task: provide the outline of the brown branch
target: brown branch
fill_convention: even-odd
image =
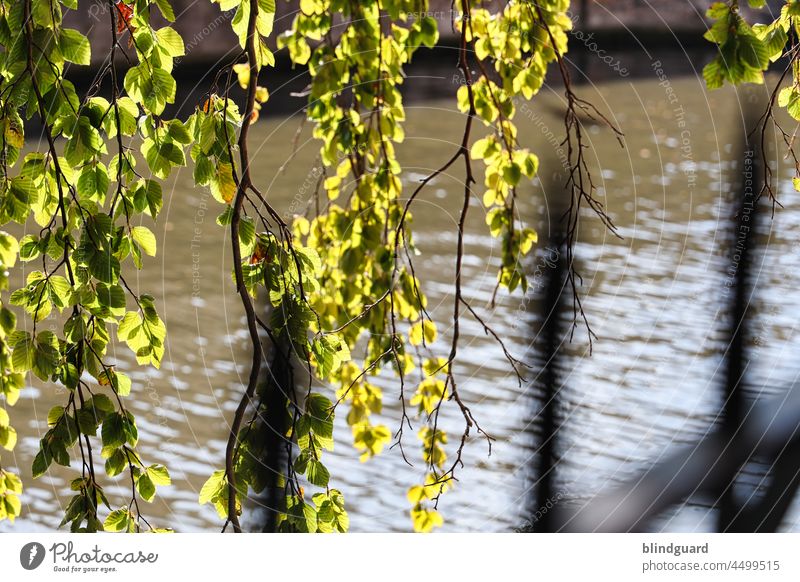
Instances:
[[[241,533],[241,529],[236,508],[237,489],[234,463],[238,442],[238,435],[245,412],[255,393],[261,368],[261,343],[258,331],[257,320],[252,300],[244,283],[239,230],[242,208],[247,190],[251,185],[247,137],[255,102],[258,72],[256,49],[257,36],[256,25],[259,7],[258,0],[250,0],[250,10],[247,34],[246,49],[250,72],[250,78],[243,118],[243,123],[238,142],[240,153],[241,173],[233,206],[231,229],[234,271],[237,290],[240,296],[246,315],[248,328],[252,345],[252,363],[247,387],[234,414],[226,449],[226,474],[228,485],[228,520],[232,523],[234,533]]]
[[[789,63],[782,72],[771,93],[765,111],[756,123],[756,127],[748,133],[748,140],[760,125],[760,151],[762,166],[764,173],[764,182],[758,193],[757,200],[766,192],[773,206],[773,214],[776,206],[782,206],[778,200],[773,187],[773,173],[769,158],[769,150],[766,143],[766,136],[768,132],[768,127],[771,122],[774,129],[780,133],[787,147],[787,152],[785,158],[791,156],[794,162],[796,175],[800,176],[800,161],[794,151],[793,147],[796,133],[791,135],[785,131],[774,115],[774,109],[782,84],[790,72],[797,66],[798,53],[800,53],[800,44],[795,44],[786,54],[789,58]]]
[[[571,287],[573,296],[573,320],[572,333],[576,328],[580,316],[587,331],[590,355],[592,350],[593,340],[597,337],[590,325],[584,309],[578,288],[582,283],[582,279],[576,268],[573,253],[577,240],[580,211],[582,204],[586,203],[595,213],[610,232],[620,238],[615,226],[599,200],[594,197],[595,186],[583,151],[588,147],[583,142],[583,130],[579,112],[594,120],[598,119],[611,130],[623,148],[623,134],[610,120],[591,103],[577,96],[573,91],[569,70],[558,47],[541,6],[535,3],[535,8],[539,23],[548,36],[564,86],[567,104],[564,116],[566,135],[562,145],[566,144],[569,163],[568,175],[565,185],[571,192],[569,205],[565,215],[567,220],[566,237],[566,250],[568,270],[567,277]],[[530,4],[526,4],[531,16],[535,17]]]

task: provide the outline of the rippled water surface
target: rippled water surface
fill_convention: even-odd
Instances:
[[[673,97],[651,79],[580,88],[627,134],[623,150],[608,131],[589,122],[590,156],[599,191],[622,238],[611,235],[592,214],[584,214],[577,253],[584,282],[584,307],[597,337],[590,357],[585,332],[579,326],[560,370],[563,384],[560,491],[575,504],[635,474],[674,444],[694,441],[712,424],[719,405],[724,319],[719,310],[729,258],[725,245],[733,226],[728,200],[740,123],[736,94],[731,91],[703,92],[701,80],[672,80]],[[219,210],[212,196],[192,186],[190,170],[183,170],[171,183],[158,227],[159,253],[131,283],[155,295],[170,333],[162,370],[140,369],[124,346],[112,358],[133,377],[137,396],[129,404],[138,417],[143,458],[169,465],[174,481],[146,511],[155,525],[170,525],[179,531],[214,531],[221,525],[213,509],[197,505],[197,492],[209,473],[223,464],[227,426],[248,370],[247,341],[242,312],[231,283],[226,231],[214,223]],[[481,438],[469,441],[458,486],[440,501],[448,531],[505,531],[523,523],[530,501],[537,430],[534,383],[519,387],[499,349],[475,321],[465,318],[458,371],[462,396],[486,430],[496,439],[490,458]],[[800,212],[797,195],[783,187],[783,204],[772,224],[756,309],[760,317],[753,341],[760,345],[749,382],[759,389],[777,392],[796,379],[800,337],[796,330],[800,252],[796,244]],[[425,475],[414,436],[408,433],[406,448],[416,466],[404,463],[397,447],[362,465],[341,415],[329,464],[335,485],[345,493],[353,531],[407,531],[410,527],[405,490]],[[468,298],[517,355],[536,362],[530,346],[539,326],[536,266],[543,262],[544,248],[530,261],[533,285],[526,298],[500,295],[492,307],[498,248],[484,227],[484,210],[477,194],[470,209],[463,274]],[[413,209],[419,255],[416,260],[417,273],[424,282],[435,317],[448,322],[454,275],[455,228],[462,190],[463,170],[455,164],[449,174],[433,181]],[[317,146],[306,127],[296,139],[297,153],[282,173],[279,169],[290,159],[299,120],[295,118],[262,120],[250,133],[257,180],[278,209],[303,213],[314,189]],[[14,458],[25,478],[24,517],[13,528],[18,531],[56,528],[60,519],[61,493],[72,473],[60,467],[33,483],[28,469],[46,425],[47,410],[64,399],[51,388],[36,385],[26,390],[11,414],[21,436]],[[541,181],[520,188],[520,217],[546,235],[549,211],[565,196],[549,176],[560,167],[558,144],[562,135],[558,94],[544,94],[532,105],[518,104],[520,140],[541,155]],[[399,148],[407,191],[453,152],[465,119],[447,101],[409,105],[406,142]],[[708,500],[697,499],[664,517],[656,527],[677,530],[710,528]],[[384,391],[384,410],[379,420],[396,428],[399,410],[397,380],[384,375],[377,381]],[[451,403],[440,422],[455,435],[461,430],[461,416]],[[800,514],[794,510],[784,527],[800,531]],[[125,496],[126,481],[121,478],[108,494]],[[448,329],[435,347],[446,356]]]

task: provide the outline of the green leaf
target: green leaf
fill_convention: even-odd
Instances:
[[[137,120],[139,116],[139,109],[135,102],[128,96],[123,96],[118,99],[116,103],[119,114],[119,125],[122,135],[128,136],[132,136],[136,133],[137,127]],[[110,138],[117,136],[117,127],[116,112],[112,109],[105,117],[103,121],[103,127]]]
[[[19,254],[21,261],[28,261],[36,259],[41,253],[39,246],[39,240],[32,235],[25,235],[20,241],[19,247],[20,246]]]
[[[155,496],[156,490],[155,486],[147,473],[143,473],[137,480],[137,489],[142,499],[151,503]]]
[[[57,424],[64,414],[64,407],[59,405],[55,405],[48,413],[47,420],[48,426],[52,427]]]
[[[222,203],[231,204],[235,197],[237,191],[237,187],[232,175],[232,165],[228,163],[219,163],[215,173],[211,180],[211,190],[212,194],[216,200]]]
[[[174,102],[176,91],[176,83],[174,78],[165,69],[154,69],[152,79],[152,87],[155,95],[158,100],[168,103]],[[147,104],[147,98],[144,103]]]
[[[158,7],[165,19],[171,22],[175,22],[175,15],[172,7],[169,0],[155,0],[155,3]]]
[[[53,4],[47,0],[32,0],[30,9],[34,24],[42,28],[55,29],[58,24],[60,24],[62,17],[61,9],[59,4]]]
[[[15,372],[26,372],[32,368],[35,356],[35,345],[33,340],[27,332],[18,332],[22,334],[16,337],[16,342],[10,342],[13,348],[12,359],[12,364]]]
[[[185,55],[185,50],[183,41],[181,37],[173,28],[168,27],[164,27],[156,31],[156,36],[159,46],[169,55],[173,57],[179,57]]]
[[[327,487],[330,475],[326,467],[319,461],[311,458],[308,463],[306,475],[311,484],[321,487]]]
[[[119,316],[123,313],[126,306],[126,296],[122,287],[117,284],[108,285],[104,283],[97,283],[96,288],[97,302],[102,306],[111,308],[112,312],[119,311]]]
[[[216,222],[220,226],[229,226],[232,220],[233,210],[231,206],[226,206],[224,211],[217,217]]]
[[[100,412],[104,416],[113,413],[115,409],[114,405],[112,401],[109,397],[104,394],[96,394],[92,397],[91,402],[92,406],[95,410]]]
[[[99,420],[93,409],[82,408],[77,411],[76,418],[79,430],[85,435],[96,436]]]
[[[781,90],[778,97],[778,105],[786,108],[788,113],[796,120],[800,120],[800,92],[796,87],[792,86],[790,87],[786,87]]]
[[[219,495],[221,490],[225,487],[225,470],[217,470],[210,476],[201,489],[198,500],[201,505],[214,500]]]
[[[313,506],[309,504],[303,504],[303,514],[305,519],[307,531],[310,533],[316,532],[317,526],[317,513]]]
[[[131,390],[132,386],[132,382],[130,378],[126,375],[121,373],[114,373],[112,381],[112,387],[116,393],[123,397],[130,395]]]
[[[769,50],[759,38],[753,35],[742,35],[740,38],[740,43],[738,55],[747,65],[756,69],[763,70],[767,67],[770,56]]]
[[[320,394],[313,393],[308,396],[305,404],[307,412],[315,418],[321,418],[325,419],[330,417],[332,413],[333,404],[328,398]]]
[[[36,376],[45,381],[49,380],[55,373],[58,367],[61,357],[59,350],[59,345],[57,337],[51,331],[45,331],[38,334],[36,340],[36,347],[32,369]]]
[[[711,89],[717,89],[723,86],[725,77],[721,60],[716,58],[708,63],[703,69],[702,74],[708,88]]]
[[[302,270],[311,277],[316,277],[322,268],[322,262],[317,251],[309,247],[296,247],[295,252],[305,266],[308,266]]]
[[[349,349],[342,339],[336,335],[332,334],[326,334],[314,340],[311,345],[311,350],[315,358],[320,377],[327,378],[338,369],[342,362],[350,361],[350,353]]]
[[[8,517],[10,522],[13,523],[15,519],[21,512],[21,502],[17,496],[7,492],[3,499],[4,499],[5,511]]]
[[[89,65],[91,60],[91,49],[89,41],[86,37],[76,30],[64,28],[61,28],[59,36],[59,48],[65,60],[81,65]]]
[[[209,153],[216,143],[217,137],[217,131],[216,116],[212,114],[201,116],[199,124],[199,135],[198,144],[200,148],[200,152],[205,154]],[[209,158],[209,164],[211,161]]]
[[[424,319],[412,325],[409,331],[409,341],[412,345],[417,346],[422,345],[424,340],[425,344],[432,343],[437,339],[437,330],[435,324],[431,321],[427,319]]]
[[[142,320],[139,314],[135,312],[127,312],[119,324],[117,332],[117,336],[120,341],[127,341],[142,324]]]
[[[91,274],[99,281],[110,284],[116,283],[120,270],[119,260],[111,254],[110,249],[106,247],[103,251],[95,252],[91,255],[88,262],[88,266]]]
[[[251,254],[256,240],[256,230],[254,221],[249,217],[243,216],[240,222],[239,229],[239,238],[241,243],[242,251],[241,249],[242,254],[247,255]]]
[[[514,186],[518,185],[522,176],[522,172],[520,166],[516,162],[512,162],[505,166],[503,173],[503,178],[510,186]]]
[[[106,531],[117,532],[128,531],[130,529],[130,524],[133,518],[127,508],[122,508],[111,512],[105,520],[103,526]]]
[[[436,19],[430,16],[425,16],[420,23],[421,42],[431,49],[438,42],[438,28]]]
[[[153,114],[160,115],[163,111],[166,104],[174,102],[176,87],[175,79],[165,70],[160,68],[153,68],[151,73],[148,63],[143,63],[130,69],[126,75],[124,85],[129,96],[136,102],[141,103]]]
[[[52,461],[52,456],[46,455],[43,451],[39,451],[35,457],[32,466],[32,475],[34,479],[35,479],[43,475],[48,470],[49,466]]]
[[[78,119],[73,131],[72,136],[67,143],[64,152],[65,157],[68,163],[76,167],[82,166],[86,162],[90,160],[96,155],[102,152],[104,148],[102,139],[98,131],[91,125],[90,121],[87,117],[82,115]]]
[[[154,219],[158,216],[163,204],[163,198],[162,189],[160,183],[154,180],[145,180],[145,193],[149,214]]]
[[[50,298],[57,307],[61,310],[71,304],[72,287],[68,281],[63,276],[57,275],[52,275],[48,283]]]
[[[186,165],[185,155],[181,147],[170,141],[164,141],[157,143],[153,140],[148,138],[142,143],[141,150],[153,174],[160,178],[164,179],[168,177],[173,167]]]
[[[3,231],[0,231],[0,261],[3,267],[9,268],[15,265],[20,248],[19,244],[16,238],[9,234]]]
[[[23,490],[22,480],[16,475],[9,472],[5,472],[5,476],[6,486],[7,490],[13,493],[17,494],[21,494]]]
[[[12,112],[5,120],[3,131],[3,136],[8,144],[18,149],[24,147],[24,126],[22,120],[16,112]],[[26,161],[29,159],[26,155]]]
[[[124,432],[127,444],[131,446],[136,446],[138,439],[138,430],[136,426],[134,418],[131,412],[127,411],[123,417],[122,422]]]
[[[120,414],[115,412],[109,415],[103,422],[101,435],[102,441],[104,447],[120,447],[125,444],[126,440],[125,430],[123,424],[123,418]]]
[[[0,445],[4,448],[9,451],[13,450],[16,444],[17,440],[17,431],[12,427],[9,426],[5,427],[0,427]]]
[[[127,466],[127,459],[122,449],[115,449],[113,453],[107,459],[105,463],[105,469],[108,476],[113,477],[123,472]]]
[[[121,396],[128,396],[131,391],[132,384],[131,380],[127,375],[117,372],[111,368],[104,370],[98,375],[98,383],[102,386],[111,386],[114,391]]]
[[[87,165],[83,169],[78,180],[78,193],[81,200],[90,200],[94,199],[101,203],[105,200],[110,181],[107,170],[101,162],[94,165]]]
[[[6,334],[10,334],[15,330],[16,324],[16,315],[10,310],[3,306],[0,310],[0,327]]]
[[[756,34],[763,42],[769,56],[770,61],[774,61],[780,58],[788,39],[787,33],[779,23],[775,23],[771,25],[755,24],[753,29]]]
[[[195,162],[193,174],[194,179],[197,184],[203,186],[208,185],[214,176],[215,172],[215,168],[213,163],[209,157],[204,155],[200,155]]]
[[[171,484],[171,479],[168,470],[165,466],[158,464],[154,464],[147,467],[146,471],[153,483],[160,486],[167,486]]]
[[[173,119],[168,124],[168,128],[167,135],[174,141],[184,145],[190,144],[193,139],[187,128],[187,126],[177,119]]]
[[[134,241],[136,241],[141,247],[144,252],[150,256],[155,256],[157,244],[155,235],[145,226],[134,226],[131,232]]]

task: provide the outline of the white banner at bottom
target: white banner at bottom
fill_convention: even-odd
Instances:
[[[472,580],[558,579],[577,580],[690,580],[694,581],[761,580],[800,580],[800,534],[446,534],[424,535],[388,534],[304,535],[226,534],[159,534],[149,535],[95,534],[3,534],[0,540],[0,581],[103,579],[107,581],[178,580],[187,576],[200,580],[231,580],[243,576],[263,580],[304,580],[349,581],[367,577],[379,580],[429,579]]]

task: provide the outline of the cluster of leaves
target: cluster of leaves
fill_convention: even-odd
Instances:
[[[531,229],[520,226],[515,216],[516,189],[523,179],[532,179],[538,171],[538,158],[527,149],[519,146],[514,118],[519,100],[532,98],[542,87],[549,64],[567,51],[567,33],[573,24],[567,14],[569,0],[531,3],[525,2],[507,4],[502,11],[493,13],[485,9],[472,10],[470,19],[464,22],[466,39],[473,42],[481,76],[470,85],[460,86],[458,93],[458,107],[466,114],[470,109],[470,91],[477,116],[492,132],[473,143],[470,154],[473,159],[482,160],[485,166],[483,202],[487,210],[486,221],[492,235],[501,240],[501,267],[498,273],[498,283],[512,291],[519,286],[527,292],[527,280],[521,260],[537,241],[537,233]],[[493,76],[487,71],[494,68]]]
[[[303,1],[291,29],[277,39],[279,46],[286,47],[294,64],[308,64],[311,80],[307,115],[315,123],[314,136],[321,141],[321,159],[326,170],[323,209],[310,219],[299,216],[293,221],[294,238],[319,251],[321,258],[320,291],[308,296],[318,319],[318,329],[339,329],[343,343],[353,349],[362,341],[365,356],[359,364],[353,360],[330,372],[330,380],[339,387],[336,405],[345,402],[350,405],[346,420],[352,431],[353,443],[364,461],[381,453],[393,438],[388,425],[372,422],[372,415],[382,412],[382,390],[371,380],[385,369],[399,377],[403,415],[398,440],[402,437],[403,424],[411,425],[404,406],[411,396],[405,393],[405,379],[416,367],[413,347],[428,350],[437,337],[436,326],[425,313],[426,300],[411,266],[398,260],[398,248],[407,253],[413,246],[409,228],[411,217],[402,200],[401,168],[395,157],[395,145],[403,141],[405,113],[400,87],[404,81],[403,69],[420,46],[433,47],[438,39],[437,21],[430,17],[414,18],[427,12],[427,2],[417,0],[351,3],[325,0]],[[336,40],[332,39],[332,24],[339,21],[344,23],[336,28]],[[419,392],[430,379],[421,376]]]
[[[758,25],[751,27],[739,13],[738,1],[726,3],[719,2],[712,5],[707,12],[707,16],[715,21],[703,37],[719,46],[719,54],[703,68],[704,79],[710,88],[720,88],[726,81],[735,84],[746,82],[763,83],[764,73],[770,61],[778,58],[781,54],[788,38],[787,33],[791,16],[789,6],[784,11],[784,15],[771,26]],[[759,7],[764,5],[763,0],[750,1],[750,5]]]
[[[269,233],[259,233],[252,238],[241,230],[239,243],[249,257],[242,266],[243,280],[248,292],[255,298],[261,289],[269,299],[272,308],[270,320],[263,324],[277,345],[286,346],[287,352],[297,354],[314,368],[316,377],[326,381],[350,356],[349,349],[336,333],[309,333],[315,325],[316,317],[303,295],[319,291],[318,275],[321,268],[319,256],[312,248],[289,245]],[[341,491],[329,488],[330,474],[322,459],[323,451],[333,449],[333,405],[326,396],[309,390],[302,405],[294,400],[287,402],[292,416],[288,438],[296,444],[296,455],[287,468],[287,497],[278,521],[282,530],[309,532],[346,531],[348,522]],[[242,501],[250,490],[261,494],[267,483],[260,468],[266,431],[261,418],[262,406],[258,409],[252,420],[243,426],[237,435],[234,465],[236,490],[235,507],[241,512]],[[200,503],[212,502],[221,518],[229,517],[230,488],[225,470],[218,470],[207,480],[199,496]],[[304,475],[309,484],[326,490],[312,496],[313,504],[304,499],[304,489],[298,482],[298,475]],[[220,222],[226,223],[230,207],[220,217]]]
[[[6,406],[13,406],[17,401],[24,384],[24,378],[22,374],[15,371],[8,336],[16,331],[16,315],[0,302],[0,392]],[[23,487],[19,476],[0,465],[0,520],[7,519],[13,521],[20,514],[21,506],[19,496],[22,492]],[[9,269],[13,268],[18,258],[19,248],[17,240],[7,232],[0,232],[0,291],[7,291],[9,287]],[[17,432],[10,423],[10,417],[6,408],[0,408],[0,447],[8,451],[13,451],[17,441]]]
[[[481,319],[461,295],[459,277],[455,295],[454,333],[447,358],[436,353],[437,326],[426,309],[427,301],[414,272],[410,206],[424,185],[469,149],[471,118],[480,118],[493,133],[471,145],[472,158],[484,160],[486,189],[483,196],[490,233],[502,241],[503,252],[497,282],[510,290],[528,287],[521,261],[536,241],[536,232],[519,225],[514,206],[517,186],[537,173],[538,158],[519,145],[513,120],[516,98],[530,98],[541,88],[548,65],[566,50],[569,1],[561,0],[532,3],[508,3],[502,10],[491,12],[475,2],[460,2],[454,22],[462,36],[462,53],[472,52],[482,72],[477,79],[466,78],[458,93],[458,106],[469,117],[462,147],[448,163],[405,198],[394,146],[403,141],[405,113],[400,88],[404,81],[403,68],[421,46],[433,47],[438,40],[437,22],[426,15],[428,3],[420,0],[370,1],[355,4],[333,0],[304,0],[290,30],[277,39],[295,64],[308,65],[311,77],[307,115],[315,123],[314,134],[321,142],[320,156],[325,169],[324,190],[313,217],[297,216],[293,223],[294,238],[319,251],[321,259],[320,290],[308,296],[318,320],[316,329],[336,329],[351,350],[363,345],[363,359],[346,363],[330,376],[338,388],[336,403],[350,404],[347,420],[363,462],[380,453],[393,439],[389,428],[370,419],[382,410],[382,392],[373,379],[385,370],[398,377],[402,415],[395,439],[403,455],[403,430],[412,426],[406,406],[415,407],[424,424],[418,432],[426,471],[424,481],[408,490],[414,530],[428,531],[444,522],[436,508],[440,495],[452,485],[470,429],[477,424],[457,392],[453,369],[457,350],[459,309],[464,306],[483,324]],[[455,399],[465,419],[465,431],[451,463],[445,451],[448,435],[437,425],[442,404]],[[459,235],[456,268],[460,272],[464,216],[470,204],[472,174],[467,159],[467,190]],[[406,391],[406,381],[413,374],[419,374],[414,391]]]
[[[87,96],[80,97],[64,75],[66,63],[89,65],[92,51],[85,36],[61,26],[62,7],[75,8],[74,0],[0,0],[0,43],[6,49],[0,62],[0,110],[3,124],[0,223],[35,221],[42,229],[21,239],[0,232],[2,272],[19,260],[41,263],[9,297],[34,323],[31,331],[17,330],[14,314],[0,304],[0,364],[5,403],[14,404],[27,372],[66,388],[67,402],[52,409],[32,470],[39,477],[54,463],[70,466],[77,447],[81,469],[63,519],[73,530],[156,531],[139,512],[139,500],[149,501],[171,480],[165,466],[144,464],[137,451],[139,437],[135,416],[124,406],[133,389],[131,379],[106,358],[112,335],[128,345],[140,365],[160,366],[167,333],[152,296],[134,291],[125,280],[126,268],[143,268],[143,255],[156,255],[156,237],[141,221],[157,218],[162,205],[161,181],[192,157],[196,184],[209,187],[222,210],[216,222],[232,231],[233,280],[242,299],[253,348],[251,377],[234,416],[224,467],[214,472],[200,491],[199,503],[210,503],[237,532],[244,499],[267,485],[258,466],[264,454],[265,392],[257,389],[261,364],[261,331],[271,338],[274,360],[291,368],[292,357],[308,366],[310,382],[303,396],[286,391],[288,461],[283,479],[285,494],[277,525],[284,531],[344,532],[350,525],[341,491],[334,489],[322,454],[332,448],[336,406],[346,401],[354,445],[365,461],[381,453],[394,439],[388,426],[373,420],[382,412],[383,395],[375,380],[384,370],[398,379],[402,416],[394,438],[406,460],[402,434],[416,415],[424,475],[408,492],[413,529],[426,533],[444,522],[437,509],[440,495],[451,487],[472,427],[483,433],[459,393],[455,379],[461,309],[466,309],[503,345],[461,294],[464,223],[473,198],[471,158],[483,160],[489,231],[503,242],[497,283],[512,290],[527,286],[521,259],[536,243],[536,233],[519,225],[514,209],[517,187],[537,173],[538,159],[519,145],[513,120],[517,98],[531,98],[542,85],[547,67],[566,50],[568,0],[510,3],[495,13],[470,0],[461,0],[459,66],[465,78],[457,102],[466,115],[464,138],[453,157],[405,197],[394,146],[404,140],[403,68],[421,46],[433,47],[438,40],[437,23],[427,14],[427,0],[302,0],[291,29],[277,40],[295,64],[308,66],[311,77],[307,114],[322,145],[320,155],[325,168],[324,194],[313,217],[297,216],[287,225],[250,179],[247,134],[270,94],[257,82],[261,69],[275,63],[266,41],[273,28],[274,0],[217,0],[221,11],[236,10],[231,24],[242,48],[238,56],[218,73],[211,91],[186,121],[168,118],[166,107],[175,100],[174,60],[184,54],[183,40],[171,26],[152,27],[153,7],[169,22],[175,18],[168,0],[109,1],[112,48]],[[426,184],[462,157],[466,168],[464,202],[459,222],[452,332],[445,358],[439,351],[439,333],[414,270],[410,207]],[[109,479],[126,472],[131,482],[132,499],[100,520],[98,507],[112,508],[96,475],[91,443],[98,441]],[[456,453],[447,455],[448,436],[438,424],[443,403],[455,401],[466,423]],[[0,466],[0,518],[19,514],[20,480]],[[16,174],[11,173],[25,144],[23,116],[43,121],[47,150],[25,155]],[[4,409],[0,416],[0,444],[10,450],[16,439]],[[268,322],[257,317],[252,302],[263,296],[272,308]],[[472,144],[472,119],[480,119],[492,132]],[[119,51],[131,63],[122,81],[115,68]],[[243,108],[228,95],[236,83],[247,93]],[[481,74],[473,80],[466,58],[473,51]],[[1,275],[0,291],[9,288],[7,274]],[[36,330],[44,319],[55,323],[46,330]],[[97,94],[107,79],[111,95]],[[335,403],[327,394],[336,385]],[[414,390],[405,388],[413,373]],[[146,165],[146,179],[136,168]]]
[[[765,113],[761,119],[761,133],[768,131],[771,125],[782,138],[795,165],[794,188],[800,192],[800,160],[794,151],[794,132],[786,132],[773,114],[775,104],[785,109],[793,119],[800,121],[800,44],[800,3],[796,0],[786,0],[777,17],[772,22],[749,24],[740,12],[738,0],[713,3],[706,15],[714,22],[703,37],[718,46],[719,53],[703,70],[703,76],[709,89],[721,88],[726,82],[733,84],[750,83],[763,84],[765,75],[771,64],[785,56],[788,61],[774,89]],[[772,168],[765,163],[766,178],[762,191],[766,191],[772,199],[776,200],[772,183]],[[751,8],[762,9],[766,4],[765,0],[747,0]]]
[[[139,511],[139,500],[153,501],[157,486],[170,485],[169,471],[161,465],[144,465],[137,451],[138,433],[135,417],[125,404],[132,391],[132,380],[109,361],[107,353],[115,328],[117,340],[127,342],[139,363],[159,367],[164,353],[166,332],[152,296],[134,291],[125,280],[125,270],[143,268],[143,255],[156,255],[156,237],[142,218],[156,219],[163,203],[160,183],[139,176],[134,142],[154,176],[165,177],[171,167],[182,164],[186,130],[179,121],[163,122],[158,117],[174,98],[173,58],[183,53],[183,42],[170,26],[155,30],[150,23],[150,5],[141,1],[109,13],[114,40],[110,56],[87,95],[81,97],[64,75],[68,64],[90,65],[91,49],[87,37],[62,25],[63,10],[77,8],[74,1],[23,0],[3,3],[0,12],[0,43],[5,48],[0,63],[0,117],[3,125],[0,223],[37,224],[38,230],[18,240],[8,233],[0,233],[1,291],[9,289],[9,271],[19,259],[39,266],[28,272],[24,285],[13,290],[6,301],[22,310],[32,321],[32,329],[17,329],[15,314],[4,305],[0,309],[0,381],[6,404],[13,405],[29,371],[42,381],[63,386],[67,401],[52,408],[31,470],[35,479],[46,473],[53,462],[68,467],[77,464],[80,475],[71,482],[72,498],[67,504],[62,525],[69,523],[71,531],[140,531],[143,527],[155,531]],[[124,473],[131,479],[131,498],[119,509],[113,510],[102,486],[94,451],[100,449],[106,474],[110,479]],[[1,518],[18,516],[21,482],[7,470],[0,470]],[[128,95],[123,97],[115,66],[116,51],[125,51],[116,34],[129,36],[138,63],[130,68],[123,82]],[[40,119],[47,148],[22,155],[26,143],[23,117]],[[6,448],[12,449],[16,437],[5,410],[0,413],[0,435]],[[111,80],[111,100],[96,95],[105,78]],[[165,17],[175,18],[166,1],[156,2]],[[99,514],[103,505],[110,511],[103,523]],[[47,320],[48,330],[38,327]]]
[[[231,227],[235,261],[233,279],[239,289],[248,317],[256,358],[250,381],[233,423],[225,468],[214,472],[201,489],[199,503],[212,503],[220,516],[240,531],[238,520],[244,498],[252,491],[260,494],[268,484],[259,466],[263,458],[266,427],[263,418],[264,406],[256,403],[252,420],[243,424],[244,410],[253,404],[258,377],[260,338],[255,331],[256,324],[269,334],[278,357],[289,358],[293,353],[315,370],[315,377],[327,381],[350,356],[348,346],[337,332],[324,332],[308,298],[319,293],[322,263],[314,247],[295,243],[288,227],[265,201],[256,186],[250,181],[246,138],[248,126],[257,120],[260,107],[270,97],[265,87],[257,85],[260,69],[275,62],[264,41],[271,31],[275,9],[273,0],[220,1],[221,10],[237,8],[231,25],[239,38],[245,62],[232,63],[222,96],[212,94],[186,123],[193,131],[194,144],[191,151],[196,184],[209,186],[216,200],[225,206],[217,221],[222,226]],[[332,449],[334,413],[332,401],[309,388],[302,402],[287,397],[286,413],[290,418],[287,439],[297,447],[287,456],[285,504],[277,520],[280,530],[310,532],[346,531],[349,523],[341,491],[329,488],[330,474],[322,459],[323,451]],[[233,73],[239,86],[247,92],[244,113],[228,98]],[[261,293],[271,305],[271,317],[266,323],[255,316],[252,303]],[[307,500],[300,479],[301,474],[310,485],[325,489]],[[263,387],[257,394],[263,402]]]

